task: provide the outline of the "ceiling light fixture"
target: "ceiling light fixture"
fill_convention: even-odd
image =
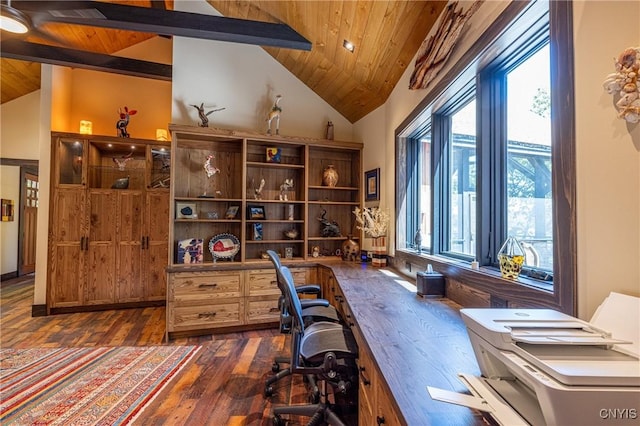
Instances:
[[[353,53],[355,49],[355,45],[347,40],[345,39],[343,42],[343,47],[347,50]]]
[[[0,5],[0,29],[14,33],[23,34],[29,30],[31,23],[29,19],[25,14],[11,6],[9,1],[7,5],[4,4]]]

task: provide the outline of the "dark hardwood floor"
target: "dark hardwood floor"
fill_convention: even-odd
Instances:
[[[307,394],[300,377],[282,379],[276,384],[274,394],[269,400],[263,397],[264,380],[271,374],[271,362],[277,351],[283,356],[288,350],[288,340],[275,329],[177,339],[165,343],[165,308],[161,307],[53,315],[42,317],[31,317],[31,306],[33,302],[33,275],[2,282],[0,289],[0,347],[8,348],[166,345],[203,345],[202,349],[195,359],[175,378],[163,392],[143,413],[136,425],[271,425],[270,415],[272,404],[305,403]],[[291,420],[290,425],[306,424],[306,419],[299,418]]]

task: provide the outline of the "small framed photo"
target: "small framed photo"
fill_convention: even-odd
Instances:
[[[198,216],[196,210],[196,203],[186,202],[176,202],[176,219],[197,219]]]
[[[247,218],[251,220],[262,220],[266,219],[265,209],[264,206],[250,205],[248,206],[247,207]]]
[[[187,239],[178,241],[177,259],[177,263],[183,263],[187,264],[192,263],[203,263],[203,239],[190,238],[192,239]]]
[[[267,147],[266,150],[266,162],[269,163],[281,163],[282,148],[272,147]]]
[[[381,169],[378,168],[365,172],[365,201],[372,201],[379,200],[379,193],[380,181],[379,183],[380,175],[380,170]]]
[[[235,219],[239,210],[239,206],[235,205],[234,206],[230,206],[227,210],[225,214],[225,219]]]
[[[255,241],[262,241],[263,239],[263,227],[262,223],[257,222],[259,223],[253,223],[252,226],[252,239]]]

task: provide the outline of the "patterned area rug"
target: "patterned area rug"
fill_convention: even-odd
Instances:
[[[154,347],[113,347],[46,349],[0,349],[0,425],[125,425],[133,421],[167,384],[194,356],[201,347],[195,346],[158,346]]]

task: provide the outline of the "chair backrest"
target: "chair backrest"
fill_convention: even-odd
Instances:
[[[276,271],[279,276],[278,281],[283,284],[283,292],[285,299],[285,303],[287,307],[289,314],[293,316],[294,322],[293,327],[298,329],[300,333],[304,333],[304,323],[302,315],[302,307],[296,288],[293,277],[289,268],[285,266],[282,266]]]
[[[273,250],[267,250],[266,252],[270,259],[274,265],[275,269],[278,270],[282,265],[279,255]]]

